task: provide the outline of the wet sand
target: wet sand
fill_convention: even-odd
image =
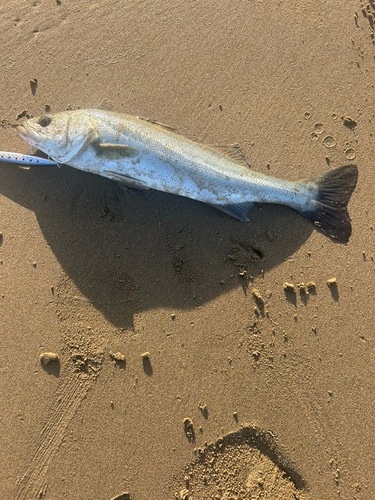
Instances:
[[[285,206],[257,205],[249,212],[250,223],[241,223],[204,204],[162,193],[122,188],[112,181],[62,166],[25,168],[0,163],[0,219],[1,397],[0,496],[4,499],[86,500],[211,499],[370,499],[375,496],[373,434],[374,368],[374,140],[373,136],[374,8],[367,0],[342,2],[230,1],[155,2],[18,0],[1,4],[0,150],[30,152],[13,128],[26,117],[69,109],[98,107],[145,117],[170,125],[192,139],[207,144],[240,144],[253,170],[288,179],[310,178],[342,164],[357,163],[360,180],[349,204],[353,233],[347,246],[333,242],[299,214]],[[43,352],[59,355],[47,364]]]

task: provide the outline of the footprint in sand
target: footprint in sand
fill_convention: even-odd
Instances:
[[[198,458],[185,468],[183,481],[179,482],[175,492],[175,498],[182,500],[192,500],[233,499],[272,500],[276,499],[289,500],[308,500],[305,481],[295,469],[290,461],[281,454],[271,433],[260,431],[257,427],[247,426],[236,432],[227,435],[202,449],[198,449]]]

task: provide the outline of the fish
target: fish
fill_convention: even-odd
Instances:
[[[158,122],[138,117],[102,110],[88,109],[45,114],[37,118],[30,118],[17,128],[18,133],[26,142],[42,151],[58,164],[65,164],[74,168],[103,176],[128,186],[140,189],[152,189],[186,197],[209,204],[241,221],[249,221],[247,215],[254,202],[285,205],[298,211],[333,239],[347,244],[352,231],[347,205],[357,183],[358,169],[354,164],[344,165],[327,171],[315,178],[296,181],[284,180],[254,171],[250,167],[239,145],[220,146],[200,144],[180,134],[174,129]]]

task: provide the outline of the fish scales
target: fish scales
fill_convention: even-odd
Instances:
[[[308,203],[313,184],[300,183],[284,181],[253,172],[209,147],[194,142],[152,123],[125,115],[121,118],[112,113],[113,120],[110,127],[106,125],[108,118],[108,112],[97,111],[92,113],[100,122],[101,138],[104,142],[128,145],[142,152],[142,156],[125,163],[122,159],[93,162],[92,153],[88,147],[87,152],[69,163],[71,166],[110,177],[109,172],[121,173],[138,179],[151,188],[176,194],[213,204],[237,204],[245,201],[279,203],[298,206]]]
[[[100,110],[78,110],[46,115],[28,120],[18,128],[18,132],[27,142],[43,151],[57,163],[64,163],[78,169],[101,175],[134,187],[163,191],[208,203],[241,220],[247,220],[247,213],[253,202],[272,203],[286,205],[299,211],[332,237],[346,242],[351,234],[351,225],[347,210],[347,204],[357,182],[357,166],[347,165],[331,170],[312,180],[293,181],[283,180],[252,171],[246,164],[239,146],[217,147],[197,143],[160,124],[136,117]]]

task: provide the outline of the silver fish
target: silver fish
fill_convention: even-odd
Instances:
[[[146,189],[150,188],[198,200],[211,205],[242,221],[248,221],[247,213],[254,202],[282,204],[294,208],[313,222],[330,236],[341,242],[347,242],[351,234],[351,226],[347,208],[350,197],[356,185],[358,173],[356,165],[346,165],[327,171],[315,179],[298,181],[281,180],[251,170],[239,146],[210,146],[193,142],[165,125],[140,118],[101,110],[78,110],[44,115],[38,118],[29,119],[17,128],[18,134],[31,145],[37,147],[58,163],[64,163],[78,169],[101,175],[133,187]]]

